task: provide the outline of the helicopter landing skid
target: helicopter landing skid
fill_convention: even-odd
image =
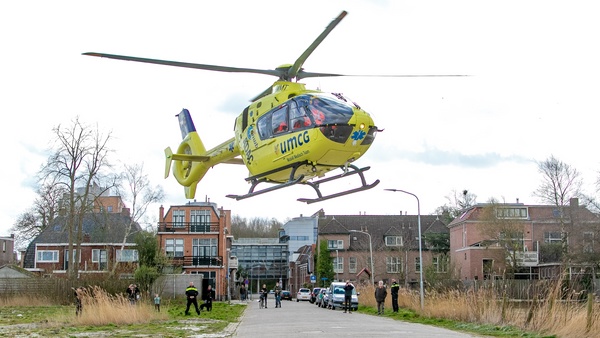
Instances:
[[[343,166],[344,173],[326,178],[317,181],[311,182],[306,182],[302,183],[310,186],[314,188],[318,196],[317,198],[312,199],[304,198],[300,198],[296,200],[303,202],[309,204],[326,200],[373,188],[380,183],[379,179],[370,184],[367,184],[364,176],[363,172],[369,170],[370,167],[359,168],[353,165]],[[354,174],[358,174],[361,180],[362,186],[352,189],[340,192],[325,196],[322,195],[319,188],[320,184],[349,176]]]
[[[254,180],[248,194],[242,195],[231,195],[233,194],[226,195],[226,197],[233,198],[239,201],[240,200],[280,189],[293,185],[300,183],[304,177],[304,175],[302,175],[295,180],[291,180],[283,183],[278,183],[274,186],[257,191],[254,190],[258,184],[268,182],[264,180]]]
[[[316,192],[318,197],[313,199],[305,198],[299,198],[298,201],[309,204],[326,200],[373,188],[381,181],[377,180],[370,184],[367,184],[363,173],[371,168],[369,167],[359,168],[353,165],[346,165],[341,167],[344,171],[344,173],[312,182],[302,182],[304,175],[300,175],[297,179],[293,179],[298,165],[292,166],[292,170],[289,181],[282,183],[278,183],[271,187],[256,191],[255,188],[261,183],[274,183],[263,179],[257,179],[256,177],[251,180],[252,184],[247,194],[241,195],[236,195],[230,194],[225,196],[237,200],[241,200],[294,185],[299,184],[303,184],[311,186]],[[349,176],[354,174],[358,174],[361,180],[362,186],[352,189],[325,196],[323,196],[319,188],[320,184],[332,181]]]

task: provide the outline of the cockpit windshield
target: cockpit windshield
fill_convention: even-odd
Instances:
[[[353,127],[347,125],[353,115],[353,105],[349,103],[340,95],[320,93],[304,94],[295,97],[281,105],[274,108],[259,118],[257,122],[258,131],[261,139],[265,139],[288,133],[318,127],[329,138],[333,141],[344,143]]]
[[[299,109],[305,111],[306,115],[310,117],[316,126],[334,124],[347,124],[353,113],[352,106],[332,95],[322,94],[317,95],[303,95],[293,98],[297,103]]]

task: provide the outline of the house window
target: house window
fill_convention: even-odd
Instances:
[[[333,268],[335,273],[343,273],[344,271],[343,257],[334,257],[333,260]]]
[[[192,240],[192,265],[197,266],[203,265],[216,266],[222,266],[223,262],[221,258],[217,254],[217,238],[196,238]],[[266,248],[264,251],[264,257],[266,257]]]
[[[38,262],[47,263],[55,263],[59,262],[59,251],[57,250],[39,250],[41,251],[37,251],[37,257],[36,261]]]
[[[339,249],[343,249],[343,240],[328,240],[328,249],[331,250]]]
[[[491,259],[483,259],[482,262],[483,279],[485,280],[489,280],[492,279],[493,273],[493,260]]]
[[[421,269],[421,264],[420,257],[415,257],[415,271],[418,273],[420,273]]]
[[[5,252],[6,252],[6,241],[3,241],[2,244],[2,251]]]
[[[183,257],[184,247],[184,240],[182,239],[166,239],[165,242],[165,254],[170,257]]]
[[[528,217],[527,208],[525,207],[515,207],[513,208],[497,208],[496,210],[496,214],[497,218],[502,218],[507,219],[505,218],[520,219],[527,219]]]
[[[190,220],[191,226],[191,232],[210,232],[210,210],[191,210]]]
[[[447,272],[448,264],[448,258],[445,256],[437,256],[433,257],[433,263],[434,271],[437,273],[443,273]]]
[[[173,227],[184,227],[185,225],[185,210],[174,210],[173,213],[172,222],[173,220]]]
[[[92,249],[92,262],[94,263],[98,263],[99,265],[99,270],[105,270],[107,267],[107,251],[103,249]]]
[[[65,261],[67,262],[71,261],[75,261],[76,255],[77,255],[77,251],[75,248],[73,251],[73,254],[71,255],[68,254],[69,250],[65,250]],[[81,262],[81,254],[78,261]],[[70,255],[72,258],[71,260],[69,257]]]
[[[126,249],[122,250],[116,250],[116,258],[117,262],[137,262],[138,260],[138,251],[134,249]]]
[[[113,206],[107,206],[107,211],[108,213],[112,213],[113,211]]]
[[[559,232],[544,232],[544,243],[554,244],[557,243],[561,243],[561,233]]]
[[[349,272],[352,273],[356,273],[357,271],[357,261],[356,257],[349,257]]]
[[[397,273],[401,272],[401,262],[400,258],[396,257],[386,257],[386,272],[389,273]]]
[[[402,236],[386,236],[385,238],[385,242],[386,246],[403,246],[403,240]]]

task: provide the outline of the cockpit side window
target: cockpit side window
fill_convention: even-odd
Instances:
[[[286,132],[289,130],[288,126],[287,105],[285,105],[272,112],[272,117],[271,115],[272,122],[271,126],[274,134],[275,135]]]
[[[259,118],[257,122],[258,133],[261,139],[263,140],[268,138],[272,135],[271,126],[271,114],[265,114]]]
[[[307,113],[306,109],[299,109],[297,103],[291,100],[289,112],[290,118],[290,125],[292,126],[292,130],[294,131],[308,128],[312,126],[312,122]]]

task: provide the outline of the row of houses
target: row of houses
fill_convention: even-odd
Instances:
[[[191,201],[185,204],[160,207],[156,236],[160,248],[170,260],[166,271],[198,277],[204,289],[210,284],[220,298],[237,294],[237,284],[245,283],[250,290],[257,290],[262,280],[278,280],[292,292],[305,285],[319,285],[330,281],[321,280],[316,273],[315,261],[320,243],[325,241],[332,261],[336,280],[349,280],[369,284],[372,280],[389,282],[393,278],[408,286],[416,284],[422,267],[432,276],[452,277],[466,282],[504,277],[509,266],[518,266],[514,276],[533,279],[556,278],[562,261],[549,253],[548,247],[567,244],[572,252],[594,253],[594,242],[600,223],[598,216],[579,204],[577,199],[572,199],[569,206],[527,205],[521,203],[479,204],[470,208],[448,224],[437,215],[327,215],[322,209],[310,216],[296,217],[285,223],[277,239],[234,239],[231,233],[231,211],[218,207],[216,203]],[[83,237],[78,264],[78,275],[82,277],[115,271],[120,278],[131,278],[139,262],[134,237],[141,229],[138,224],[132,224],[129,212],[118,196],[109,196],[104,202],[100,196],[98,202],[107,205],[86,216],[82,225]],[[68,251],[68,233],[64,219],[59,216],[54,223],[33,240],[22,255],[22,268],[41,276],[63,276],[76,255]],[[585,272],[585,264],[579,262],[571,266],[576,273]],[[235,279],[236,271],[243,271],[242,278]],[[423,239],[419,246],[419,229]]]

